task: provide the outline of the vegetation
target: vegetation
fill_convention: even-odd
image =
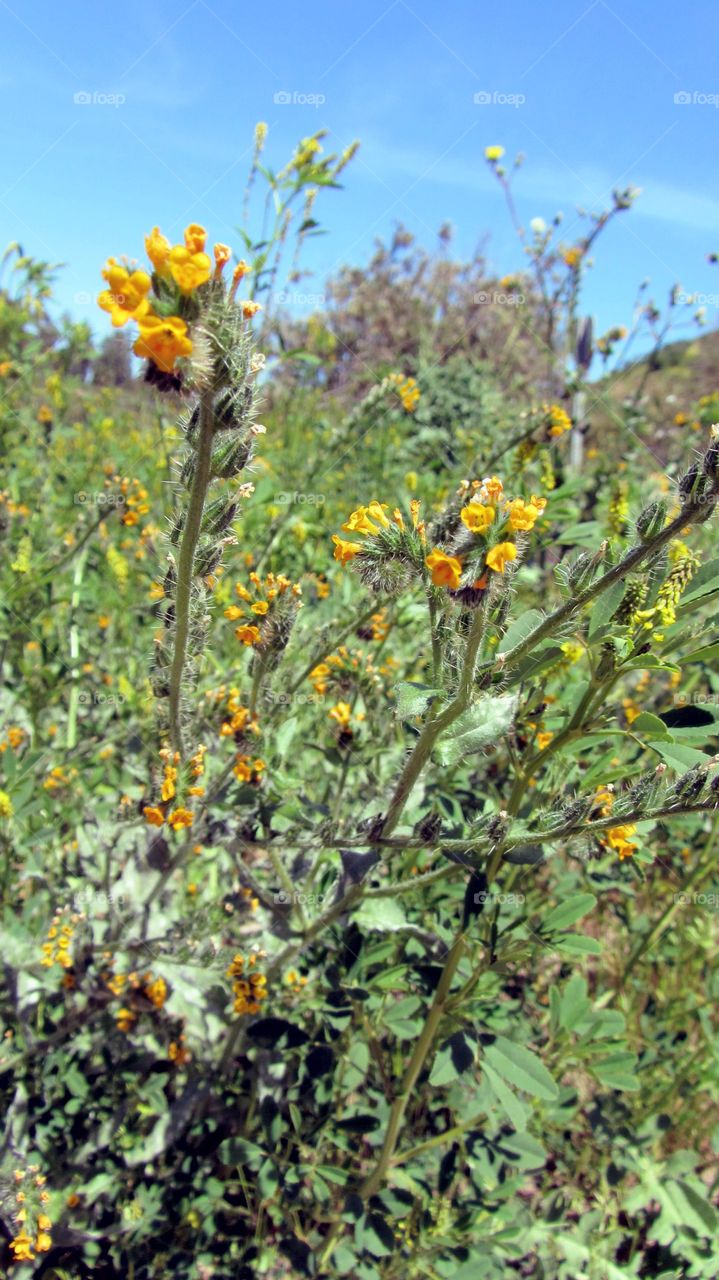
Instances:
[[[711,536],[719,486],[714,334],[677,348],[668,341],[682,305],[674,295],[664,315],[641,293],[633,326],[596,337],[582,311],[582,285],[606,221],[627,214],[634,193],[621,191],[570,246],[557,223],[518,225],[523,269],[496,282],[481,259],[452,263],[446,234],[435,258],[398,233],[364,270],[342,270],[317,315],[293,322],[274,303],[280,281],[299,282],[302,240],[315,232],[318,188],[333,187],[351,155],[323,157],[321,135],[305,140],[277,174],[265,165],[259,125],[238,258],[194,224],[173,247],[156,227],[146,238],[147,268],[108,259],[100,302],[118,332],[99,349],[74,324],[52,325],[46,310],[55,268],[9,249],[0,304],[0,439],[8,463],[0,498],[0,872],[3,894],[0,1081],[5,1118],[0,1183],[4,1265],[13,1275],[85,1280],[326,1276],[361,1280],[717,1276],[719,1141],[717,677],[719,570]],[[629,365],[629,341],[649,329],[655,353]],[[501,147],[486,154],[516,216]]]

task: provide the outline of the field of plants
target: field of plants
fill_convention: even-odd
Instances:
[[[157,228],[137,226],[134,244],[110,245],[93,282],[113,333],[99,342],[88,324],[52,319],[53,267],[9,246],[0,277],[0,867],[2,886],[0,1271],[22,1280],[239,1280],[320,1277],[365,1280],[619,1280],[626,1277],[711,1280],[719,1274],[719,676],[719,569],[713,516],[719,492],[719,371],[714,334],[697,335],[694,310],[676,291],[664,302],[640,287],[632,324],[596,333],[582,308],[587,272],[604,268],[603,229],[634,214],[631,187],[566,232],[557,219],[519,225],[512,188],[521,178],[499,144],[484,152],[517,229],[517,256],[498,279],[479,255],[460,261],[444,228],[434,254],[401,228],[364,263],[333,274],[321,310],[286,314],[281,291],[303,287],[303,251],[339,202],[356,146],[334,155],[320,130],[273,169],[263,125],[257,127],[247,203],[265,210],[228,245],[194,222],[175,245]]]

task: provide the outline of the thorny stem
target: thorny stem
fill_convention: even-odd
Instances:
[[[174,646],[170,677],[169,710],[170,734],[172,749],[183,755],[183,744],[181,722],[181,701],[183,677],[186,658],[195,553],[197,548],[205,502],[211,475],[212,445],[214,427],[212,390],[204,390],[200,400],[200,425],[195,468],[178,561],[175,606]]]

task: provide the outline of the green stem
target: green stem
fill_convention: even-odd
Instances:
[[[173,750],[184,753],[181,724],[181,696],[187,646],[195,553],[199,538],[204,506],[211,475],[212,445],[214,426],[212,391],[204,391],[200,401],[200,427],[195,469],[178,562],[175,601],[175,618],[174,647],[170,678],[169,709],[170,736]]]

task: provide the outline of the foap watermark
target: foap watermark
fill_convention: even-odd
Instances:
[[[285,906],[301,905],[303,907],[321,907],[325,900],[326,895],[296,891],[291,892],[281,889],[273,894],[273,900],[276,905]]]
[[[294,290],[290,291],[284,290],[273,295],[273,300],[277,305],[304,307],[324,307],[326,300],[326,295],[323,293],[303,292]]]
[[[514,291],[488,290],[479,292],[474,295],[473,300],[477,305],[485,305],[489,304],[511,306],[522,305],[526,300],[525,296],[522,292]]]
[[[126,96],[121,93],[110,93],[96,90],[92,91],[85,90],[76,92],[73,96],[73,101],[75,105],[89,106],[108,106],[117,108],[123,106],[126,102]]]
[[[493,893],[486,891],[478,891],[474,896],[474,905],[488,907],[507,905],[512,906],[520,906],[524,904],[525,900],[525,895],[516,893]]]
[[[715,307],[719,306],[719,293],[714,293],[686,292],[681,290],[676,293],[675,298],[678,304],[695,306],[700,307]]]
[[[267,701],[279,707],[322,704],[324,703],[323,697],[317,694],[290,693],[277,690],[267,690],[265,696]]]
[[[475,105],[507,106],[517,108],[526,103],[526,95],[522,93],[512,92],[507,92],[496,90],[484,90],[475,92],[473,96],[473,101]]]
[[[715,108],[719,107],[719,93],[694,90],[692,91],[682,91],[676,92],[673,96],[674,105],[691,105],[710,106]]]
[[[282,505],[295,505],[322,506],[326,500],[324,494],[304,493],[295,491],[293,492],[283,492],[275,496],[275,503]]]
[[[112,892],[101,891],[90,888],[77,890],[73,895],[72,902],[73,909],[79,912],[98,911],[102,912],[112,906],[121,907],[126,900],[123,895]]]
[[[719,907],[719,892],[711,892],[707,893],[703,892],[696,893],[678,892],[673,895],[673,901],[675,905],[684,907],[691,906],[713,910]]]
[[[114,706],[121,707],[125,702],[125,698],[118,694],[107,694],[90,691],[80,691],[78,697],[79,704],[103,706]]]
[[[116,491],[107,490],[109,491],[98,491],[94,492],[78,491],[73,495],[73,500],[75,505],[94,505],[102,507],[114,507],[123,506],[125,503],[124,495]]]
[[[276,91],[273,95],[273,103],[276,105],[290,105],[309,106],[317,108],[326,103],[326,95],[314,92],[307,93],[296,90],[282,90]]]
[[[690,696],[683,694],[676,694],[674,698],[674,705],[678,707],[683,707],[693,705],[702,706],[719,705],[719,694],[711,693],[695,693]]]

